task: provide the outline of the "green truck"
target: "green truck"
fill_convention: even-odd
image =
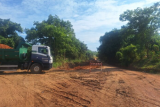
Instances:
[[[32,72],[33,73],[41,73],[43,69],[44,70],[50,70],[48,69],[52,68],[53,59],[51,55],[50,47],[49,46],[37,45],[33,45],[33,46],[25,42],[19,44],[16,49],[0,49],[0,72],[7,71],[14,71],[18,69],[25,70],[25,69]]]

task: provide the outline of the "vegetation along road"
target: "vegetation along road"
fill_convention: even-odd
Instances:
[[[113,25],[113,30],[109,31],[106,26],[106,31],[99,39],[100,45],[97,49],[97,51],[91,51],[84,42],[77,38],[73,25],[69,20],[65,20],[56,15],[51,14],[44,20],[40,21],[40,19],[37,21],[35,20],[31,29],[24,25],[25,29],[21,27],[21,24],[14,22],[9,19],[0,19],[0,42],[1,46],[7,45],[15,50],[20,42],[27,42],[32,45],[39,44],[49,46],[51,50],[51,55],[53,55],[53,68],[43,74],[32,74],[25,71],[10,72],[6,71],[4,73],[0,73],[0,107],[160,107],[160,55],[160,1],[151,6],[144,8],[137,8],[133,10],[127,10],[120,14],[119,20],[127,23],[116,30],[114,22]],[[60,69],[59,67],[65,66],[69,63],[74,65],[93,59],[97,59],[105,63],[128,67],[132,67],[143,70],[149,70],[153,73],[157,73],[158,74],[153,74],[117,68],[112,66],[103,66],[103,71],[99,68],[94,68],[90,73],[89,66],[77,67],[73,69]],[[97,35],[96,38],[88,36],[91,39],[95,39],[103,33],[95,33],[91,32],[90,34]],[[87,29],[89,27],[84,25],[83,29]],[[3,57],[1,57],[0,64],[3,65],[2,61]],[[27,35],[23,38],[21,34]],[[81,36],[83,41],[85,35]],[[28,50],[32,50],[29,46]],[[8,58],[5,63],[8,61]]]
[[[158,75],[150,74],[145,73],[141,72],[126,70],[110,66],[103,66],[102,72],[99,68],[93,69],[90,73],[86,66],[85,69],[78,69],[80,70],[75,69],[69,70],[57,69],[53,69],[43,74],[32,74],[25,72],[6,72],[0,75],[0,106],[3,107],[35,107],[107,107],[105,106],[112,107],[156,107],[160,106],[160,79]]]

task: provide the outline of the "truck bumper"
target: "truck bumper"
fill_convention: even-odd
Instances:
[[[46,63],[45,65],[44,63],[43,70],[48,70],[52,68],[52,63]]]

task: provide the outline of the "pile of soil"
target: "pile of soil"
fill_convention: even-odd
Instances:
[[[93,69],[100,68],[100,66],[91,66],[87,65],[89,66],[78,66],[73,68],[73,70],[77,70],[86,69]]]
[[[13,49],[13,48],[9,46],[4,44],[0,44],[0,49]]]
[[[75,63],[67,63],[63,65],[65,66],[61,67],[58,67],[63,69],[64,68],[68,70],[79,70],[90,69],[94,69],[102,67],[98,65],[90,65],[90,63],[91,61],[85,61],[87,62]],[[96,61],[92,61],[93,64],[93,62],[96,63],[98,62]]]

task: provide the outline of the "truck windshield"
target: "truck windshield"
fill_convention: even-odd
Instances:
[[[47,54],[48,54],[48,49],[45,47],[38,47],[38,53]]]

